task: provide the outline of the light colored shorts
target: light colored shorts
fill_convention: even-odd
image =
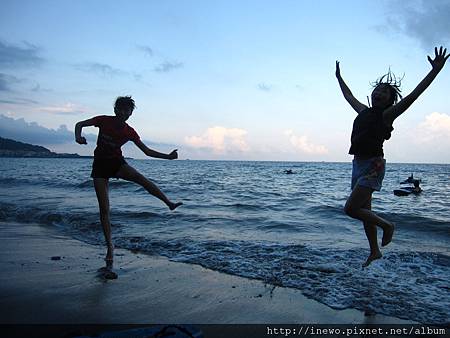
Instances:
[[[385,175],[385,171],[386,161],[383,157],[375,157],[367,159],[353,159],[352,177],[352,181],[351,185],[352,191],[356,185],[367,187],[380,192],[383,180]]]

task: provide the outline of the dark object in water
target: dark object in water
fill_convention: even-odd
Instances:
[[[406,188],[397,189],[393,191],[395,196],[407,196],[411,194],[417,195],[421,193],[423,191],[419,188],[421,190],[416,190],[416,187],[404,187]]]
[[[401,182],[400,183],[400,184],[413,183],[414,179],[413,174],[412,174],[408,177],[409,178],[405,180]]]
[[[289,170],[285,170],[284,173],[287,174],[291,174],[295,173],[291,170],[293,169],[287,169]]]
[[[393,191],[395,196],[406,196],[411,194],[411,193],[416,195],[421,193],[423,191],[420,187],[421,180],[419,179],[414,179],[413,174],[411,174],[408,178],[407,180],[400,182],[400,184],[404,184],[411,183],[415,186],[413,187],[403,187],[399,189]]]
[[[412,174],[408,177],[409,178],[399,183],[401,184],[405,184],[410,183],[416,184],[416,182],[421,183],[421,179],[416,179],[412,176],[414,175]]]

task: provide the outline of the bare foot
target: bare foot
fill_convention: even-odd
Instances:
[[[117,279],[118,277],[118,276],[112,269],[112,265],[113,264],[109,265],[108,262],[106,266],[99,269],[98,268],[99,276],[100,277],[106,279]]]
[[[182,202],[174,203],[170,202],[170,204],[168,204],[169,209],[172,211],[176,209],[178,207],[183,204]]]
[[[103,277],[106,279],[117,279],[118,277],[118,276],[115,272],[111,270],[106,270],[108,271],[103,272]]]
[[[375,254],[370,254],[366,261],[362,266],[364,268],[370,265],[372,262],[373,261],[381,258],[382,256],[381,252],[377,251],[379,252],[373,253]]]
[[[382,247],[386,246],[387,245],[391,242],[393,236],[394,230],[395,229],[394,224],[391,224],[388,229],[384,230],[383,228],[383,232],[382,243],[381,242]]]

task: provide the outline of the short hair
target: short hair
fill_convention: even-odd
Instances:
[[[389,89],[391,96],[391,100],[390,105],[396,104],[400,98],[401,100],[402,98],[401,91],[400,86],[401,88],[401,81],[403,80],[404,76],[404,74],[402,78],[398,78],[394,73],[392,73],[390,69],[389,69],[388,73],[387,73],[376,80],[375,82],[371,83],[371,84],[374,89],[380,86],[387,86]]]
[[[119,110],[126,109],[130,109],[133,111],[135,108],[135,102],[132,98],[131,96],[118,96],[116,100],[114,106],[114,110],[115,112]]]

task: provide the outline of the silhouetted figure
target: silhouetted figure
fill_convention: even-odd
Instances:
[[[87,144],[86,139],[80,135],[83,127],[91,126],[95,126],[99,128],[99,132],[97,142],[97,146],[94,152],[94,158],[91,176],[94,181],[94,185],[98,201],[100,214],[100,220],[102,225],[107,247],[107,252],[105,260],[107,262],[105,269],[111,271],[112,267],[114,247],[111,238],[111,232],[108,191],[108,186],[109,178],[121,178],[138,184],[145,188],[148,192],[161,200],[168,206],[172,211],[183,203],[172,203],[157,186],[141,174],[127,163],[122,155],[121,146],[130,140],[149,157],[159,158],[172,160],[178,158],[177,149],[168,154],[158,152],[147,147],[141,140],[139,136],[133,128],[129,126],[126,122],[131,115],[135,107],[135,103],[131,96],[124,97],[118,97],[115,102],[114,109],[115,116],[108,116],[102,115],[86,120],[78,122],[75,127],[75,134],[76,142],[80,144]]]
[[[401,184],[412,183],[414,182],[414,178],[412,173],[408,178],[407,180],[400,182]]]
[[[420,186],[420,180],[416,179],[414,179],[413,182],[414,188],[410,191],[412,191],[412,193],[418,194],[422,192],[422,190]]]
[[[420,184],[421,180],[417,179],[411,179],[410,182],[415,186],[411,187],[412,186],[407,187],[403,187],[399,189],[394,190],[394,195],[399,196],[407,196],[411,194],[417,195],[421,193],[422,191]],[[407,181],[403,181],[405,182],[401,182],[401,184],[407,183]]]
[[[351,139],[351,146],[349,154],[354,154],[352,176],[352,191],[347,200],[344,210],[350,216],[363,222],[365,231],[370,247],[370,254],[362,267],[368,266],[372,261],[382,257],[377,240],[377,225],[383,229],[382,246],[386,246],[391,242],[394,231],[394,224],[380,217],[371,210],[371,203],[373,191],[380,191],[385,173],[385,163],[383,151],[383,143],[390,138],[394,120],[404,112],[425,90],[432,82],[444,66],[447,59],[446,50],[441,47],[435,49],[435,55],[434,59],[428,56],[432,69],[410,94],[402,99],[400,92],[400,81],[391,72],[381,77],[374,85],[374,89],[371,95],[372,107],[368,107],[357,100],[341,77],[339,64],[336,60],[336,76],[345,99],[358,114],[354,121]],[[397,104],[398,98],[401,99]]]
[[[294,172],[293,173],[292,169],[288,169],[283,172],[286,174],[293,174]]]

